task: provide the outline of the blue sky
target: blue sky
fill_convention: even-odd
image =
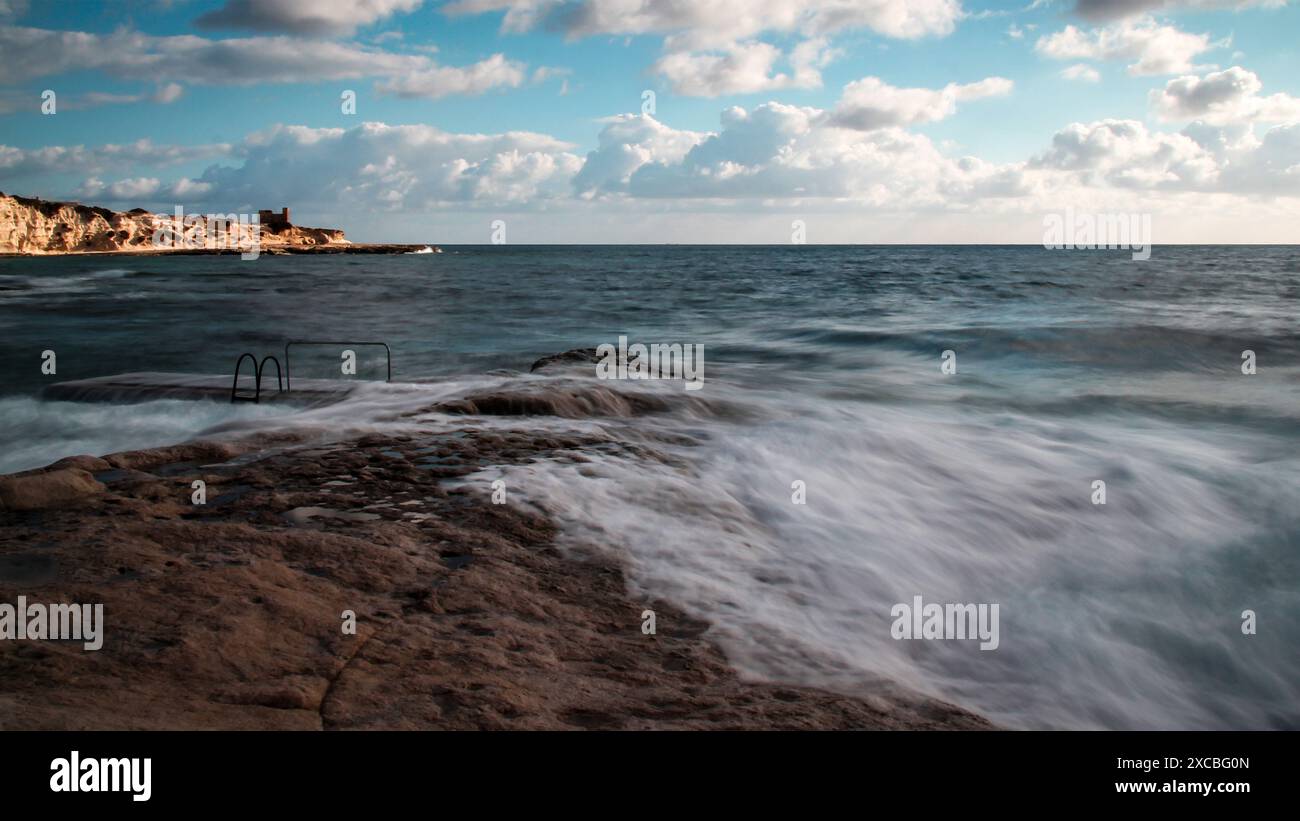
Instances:
[[[809,221],[810,241],[1035,241],[1043,214],[1070,208],[1151,213],[1164,241],[1300,241],[1296,228],[1300,187],[1300,5],[1275,1],[1073,0],[1008,3],[932,0],[710,0],[671,5],[650,0],[264,0],[197,0],[33,3],[0,0],[0,191],[130,208],[239,211],[290,204],[301,221],[340,227],[359,240],[484,242],[491,219],[507,219],[517,241],[781,241],[794,217]],[[356,113],[339,108],[343,90],[356,92]],[[45,90],[56,92],[54,114],[41,112]],[[653,113],[642,111],[645,90],[656,93]]]

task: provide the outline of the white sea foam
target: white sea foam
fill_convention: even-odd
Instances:
[[[751,676],[855,691],[877,674],[974,708],[1011,727],[1282,727],[1295,720],[1295,684],[1300,670],[1283,637],[1242,636],[1239,615],[1244,607],[1264,608],[1278,618],[1288,610],[1286,589],[1246,583],[1246,578],[1269,551],[1280,551],[1291,523],[1257,520],[1257,511],[1277,508],[1300,477],[1296,459],[1254,465],[1237,449],[1174,425],[1052,422],[1018,415],[965,413],[953,408],[836,403],[732,389],[732,399],[761,407],[763,422],[741,423],[674,417],[637,419],[636,429],[690,436],[696,445],[657,446],[684,460],[685,467],[595,453],[588,464],[549,461],[488,471],[467,479],[471,484],[498,478],[560,520],[569,539],[625,551],[634,588],[648,599],[664,597],[711,621],[733,662]],[[1001,645],[995,653],[961,642],[897,642],[890,637],[890,607],[916,595],[931,601],[998,603],[1002,609]],[[1104,507],[1090,503],[1090,482],[1108,479],[1110,498]],[[791,503],[791,482],[807,484],[807,505]]]
[[[166,400],[151,401],[127,406],[74,402],[51,402],[29,397],[0,397],[0,419],[4,420],[7,446],[0,455],[0,474],[44,466],[65,456],[82,454],[101,455],[125,450],[169,445],[192,439],[221,426],[284,414],[287,409],[281,406]]]

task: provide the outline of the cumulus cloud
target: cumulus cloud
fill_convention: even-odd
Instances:
[[[750,109],[734,106],[723,111],[717,133],[679,132],[646,115],[627,115],[607,122],[597,150],[589,154],[574,187],[584,197],[607,195],[630,198],[727,201],[827,200],[885,207],[963,206],[974,198],[1022,195],[1032,187],[1015,165],[995,165],[972,157],[953,159],[943,154],[927,137],[875,121],[867,131],[837,126],[828,110],[769,102]],[[902,105],[910,113],[894,117],[892,122],[916,121],[923,116]],[[970,94],[983,95],[995,84],[972,84]]]
[[[1111,119],[1086,124],[1074,123],[1055,133],[1050,148],[1031,160],[1030,167],[1073,172],[1082,184],[1138,188],[1210,188],[1217,180],[1219,165],[1212,154],[1187,135],[1151,132],[1139,121]]]
[[[1194,60],[1201,54],[1215,47],[1208,34],[1192,34],[1168,25],[1162,25],[1149,18],[1126,20],[1086,32],[1070,24],[1060,32],[1038,38],[1034,51],[1052,59],[1067,60],[1130,61],[1127,70],[1132,75],[1154,75],[1183,73],[1197,70]]]
[[[151,198],[158,193],[163,185],[158,178],[140,177],[119,180],[108,184],[94,178],[88,179],[78,192],[80,196],[111,201],[140,200]]]
[[[958,0],[697,0],[693,2],[663,2],[659,0],[456,0],[443,8],[448,14],[472,14],[505,10],[503,28],[508,31],[555,30],[572,39],[598,35],[663,35],[664,55],[652,67],[679,93],[696,97],[821,86],[820,69],[839,53],[827,44],[835,34],[864,29],[892,38],[908,39],[949,34],[963,14]],[[761,38],[770,34],[799,37],[801,42],[787,53]]]
[[[227,156],[232,153],[233,147],[226,143],[219,143],[188,146],[180,145],[159,145],[148,139],[142,139],[131,143],[121,144],[107,144],[95,147],[76,146],[50,146],[34,149],[24,149],[0,145],[0,180],[45,173],[97,174],[105,171],[137,166],[160,167]]]
[[[208,185],[184,178],[165,185],[159,178],[149,177],[126,178],[107,183],[96,177],[86,179],[74,192],[75,196],[82,199],[117,205],[128,203],[138,205],[143,202],[157,202],[163,200],[190,200],[202,195],[209,189]]]
[[[939,120],[951,115],[959,102],[1009,93],[1012,83],[997,76],[969,84],[950,84],[941,89],[896,88],[872,76],[846,85],[838,104],[830,110],[768,102],[749,110],[735,105],[722,112],[719,132],[709,133],[675,130],[647,115],[625,115],[607,120],[595,151],[589,153],[573,185],[583,197],[615,192],[644,197],[885,197],[888,168],[910,169],[918,181],[932,178],[934,170],[947,170],[949,188],[1001,173],[1000,169],[979,163],[955,164],[943,157],[927,138],[902,130],[907,126]]]
[[[88,69],[118,78],[144,80],[173,78],[197,85],[251,85],[263,83],[313,83],[374,77],[383,79],[381,88],[406,96],[443,96],[454,93],[480,93],[494,87],[516,85],[526,66],[506,60],[501,54],[465,67],[447,67],[424,55],[392,53],[379,49],[330,41],[316,41],[306,48],[301,40],[288,36],[238,38],[214,40],[188,35],[157,37],[125,29],[106,34],[0,26],[0,53],[6,54],[6,66],[15,81]]]
[[[211,40],[189,35],[158,37],[124,29],[105,34],[8,26],[0,28],[0,51],[5,52],[12,79],[19,80],[83,70],[100,71],[121,79],[176,78],[195,84],[222,85],[246,85],[267,82],[314,82],[375,76],[388,76],[429,68],[426,57],[403,55],[332,42],[319,42],[305,49],[302,42],[290,37],[264,37]]]
[[[663,2],[659,0],[456,0],[443,8],[449,14],[472,14],[505,10],[504,28],[508,31],[524,31],[536,28],[556,29],[571,38],[599,35],[678,34],[675,48],[697,49],[721,46],[756,37],[766,32],[795,33],[816,37],[854,29],[867,29],[891,37],[908,39],[950,33],[962,15],[959,0],[696,0],[692,2]]]
[[[359,27],[368,25],[396,13],[413,11],[421,5],[422,0],[228,0],[221,8],[205,13],[195,20],[195,26],[205,29],[231,29],[311,35],[332,35],[351,34]]]
[[[970,84],[950,84],[939,90],[920,88],[896,88],[874,77],[867,77],[846,85],[840,100],[830,114],[830,123],[841,127],[865,131],[894,126],[905,126],[942,120],[953,114],[958,103],[982,98],[1010,94],[1014,84],[1006,78],[992,77]]]
[[[366,123],[349,129],[318,129],[299,126],[280,126],[249,136],[237,150],[243,162],[239,166],[216,165],[206,170],[196,182],[206,185],[205,199],[251,207],[260,202],[310,202],[316,204],[340,204],[355,208],[426,209],[449,203],[507,205],[534,204],[570,193],[570,182],[582,161],[570,151],[571,145],[544,134],[517,132],[489,135],[451,133],[426,125],[391,126],[381,123]]]
[[[738,43],[716,52],[676,52],[666,55],[655,63],[653,70],[668,80],[675,92],[683,95],[711,97],[725,94],[762,92],[791,88],[816,88],[822,85],[820,70],[836,53],[827,48],[823,38],[801,42],[792,52],[789,59],[791,69],[789,73],[774,71],[774,67],[783,56],[781,51],[773,45],[762,42]]]
[[[1048,149],[1031,158],[1026,169],[1061,175],[1051,181],[1054,188],[1086,191],[1114,189],[1165,193],[1194,192],[1199,194],[1264,195],[1300,198],[1300,122],[1270,128],[1260,140],[1249,123],[1234,123],[1218,126],[1200,120],[1175,133],[1153,131],[1141,122],[1126,120],[1104,120],[1091,123],[1074,123],[1056,132]]]
[[[1076,14],[1093,21],[1107,21],[1143,15],[1149,12],[1159,11],[1231,9],[1238,10],[1254,7],[1268,7],[1275,8],[1285,5],[1288,0],[1076,0],[1074,10]]]
[[[1300,122],[1270,128],[1259,143],[1248,141],[1244,144],[1229,144],[1221,186],[1226,190],[1277,195],[1293,197],[1300,196]]]
[[[705,133],[673,129],[661,123],[648,114],[625,114],[607,119],[598,137],[598,148],[588,153],[581,169],[572,182],[580,194],[626,191],[632,174],[641,167],[652,162],[679,163],[691,149],[711,135]]]
[[[506,59],[504,55],[498,53],[480,62],[467,67],[440,66],[420,71],[395,76],[376,85],[376,89],[382,93],[390,93],[401,97],[435,99],[455,94],[477,95],[498,87],[516,88],[523,84],[527,75],[527,65]]]
[[[1216,125],[1253,122],[1277,122],[1300,121],[1300,99],[1280,92],[1266,97],[1260,94],[1263,84],[1255,73],[1237,66],[1202,76],[1184,76],[1169,81],[1164,89],[1151,91],[1150,99],[1152,109],[1162,120],[1199,120]]]

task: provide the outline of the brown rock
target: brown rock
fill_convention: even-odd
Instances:
[[[225,462],[239,455],[246,449],[229,443],[201,442],[193,442],[174,446],[110,454],[104,457],[104,461],[116,469],[147,470],[156,466],[184,462],[199,462],[210,463]]]
[[[105,488],[87,472],[76,468],[66,468],[38,473],[0,477],[0,508],[11,510],[29,510],[60,506],[102,492]]]
[[[607,443],[601,437],[469,428],[404,439],[378,436],[322,448],[277,449],[259,460],[198,468],[198,445],[114,455],[113,465],[148,465],[167,478],[121,473],[101,485],[74,467],[0,479],[5,509],[86,495],[86,501],[27,516],[0,509],[0,600],[103,602],[106,625],[103,648],[93,653],[66,642],[0,641],[0,729],[987,729],[989,722],[956,706],[879,681],[863,681],[849,693],[743,680],[710,637],[709,625],[667,603],[631,593],[616,552],[597,545],[558,550],[556,522],[527,506],[494,505],[485,493],[443,484],[439,476],[477,469],[482,463],[515,464]],[[186,503],[187,482],[202,475],[212,481],[206,506]],[[642,634],[640,615],[647,606],[657,613],[658,634]],[[432,459],[437,469],[393,470],[395,455],[416,466]],[[305,507],[329,512],[296,522],[287,513]],[[346,612],[355,615],[355,633],[344,630]]]
[[[110,470],[113,466],[103,459],[88,455],[78,455],[61,459],[49,466],[47,470],[66,468],[75,468],[93,473]]]

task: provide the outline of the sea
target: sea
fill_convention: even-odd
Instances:
[[[447,246],[442,254],[226,257],[83,256],[0,259],[0,473],[39,467],[61,458],[267,430],[302,429],[339,437],[415,424],[450,430],[469,425],[596,432],[637,446],[481,471],[465,482],[505,479],[516,503],[534,505],[557,520],[565,544],[597,544],[623,558],[634,594],[670,601],[711,624],[710,633],[744,677],[860,693],[884,680],[950,700],[1009,728],[1300,729],[1300,246],[1157,246],[1148,261],[1116,250],[1054,250],[1029,246],[791,246]],[[434,401],[483,391],[562,390],[597,377],[585,367],[529,373],[537,357],[618,342],[702,345],[704,370],[698,391],[675,379],[599,382],[610,389],[659,397],[661,409],[629,418],[409,416]],[[294,347],[292,376],[361,382],[345,402],[318,407],[162,399],[131,404],[48,400],[41,393],[52,382],[148,370],[230,375],[241,353],[282,357],[286,339],[387,343],[393,382],[382,346],[355,346],[357,374],[341,375],[339,345]],[[896,607],[924,603],[998,605],[997,649],[966,639],[896,638]]]

